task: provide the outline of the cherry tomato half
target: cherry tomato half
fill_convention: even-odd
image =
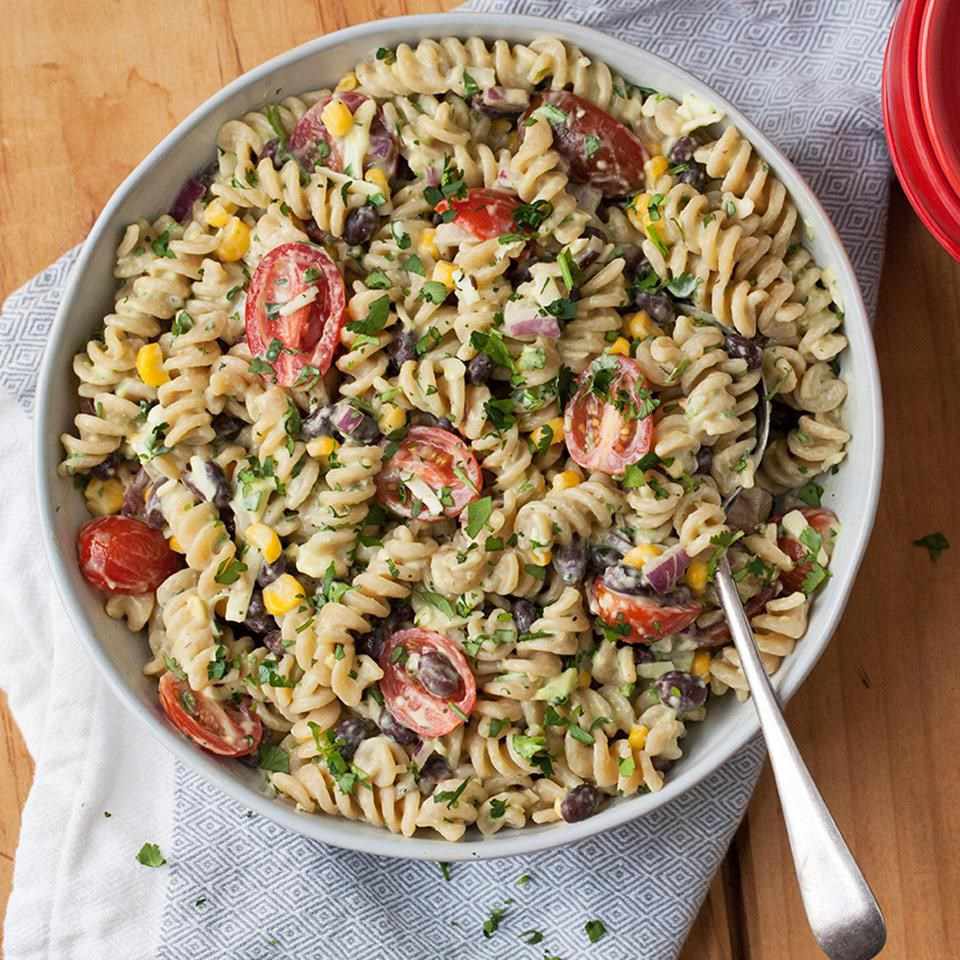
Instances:
[[[470,232],[479,241],[517,232],[513,217],[514,212],[520,204],[516,197],[506,192],[483,188],[470,188],[466,197],[459,199],[441,200],[435,207],[436,212],[442,214],[452,208],[455,212],[453,222]]]
[[[289,151],[307,172],[312,172],[318,164],[339,172],[344,170],[343,138],[333,136],[322,121],[323,110],[334,97],[340,101],[354,114],[361,105],[369,99],[366,95],[355,92],[342,92],[322,98],[303,114],[289,138],[287,146]],[[367,150],[362,160],[363,171],[352,170],[352,175],[359,178],[364,171],[374,167],[382,169],[389,178],[394,175],[398,154],[398,145],[396,139],[387,129],[383,121],[382,113],[378,107],[370,127]]]
[[[445,517],[456,518],[468,503],[478,498],[482,484],[481,468],[469,448],[455,434],[441,428],[429,427],[412,427],[397,450],[376,478],[378,500],[399,516],[429,521]]]
[[[567,91],[557,90],[535,97],[519,126],[522,134],[526,129],[524,121],[536,110],[546,107],[540,114],[550,122],[553,134],[553,147],[566,161],[571,179],[589,184],[607,196],[619,196],[642,190],[645,184],[644,166],[649,156],[641,141],[626,127],[592,102]]]
[[[566,443],[571,457],[584,469],[601,471],[611,475],[621,475],[627,466],[635,462],[650,450],[654,427],[652,414],[639,416],[649,405],[650,396],[639,364],[632,359],[614,355],[604,355],[593,362],[580,378],[577,390],[566,408],[564,427]]]
[[[279,245],[264,256],[257,267],[251,281],[245,307],[246,336],[251,353],[273,368],[278,383],[285,386],[294,385],[307,365],[324,374],[329,370],[345,319],[346,296],[342,275],[331,257],[323,250],[303,242],[293,242]],[[279,312],[283,305],[312,289],[317,289],[316,297],[309,303],[285,316]]]
[[[788,593],[802,590],[804,581],[813,568],[813,563],[808,558],[810,552],[806,546],[784,532],[778,539],[779,548],[794,561],[794,569],[782,573],[780,579]],[[835,536],[839,528],[836,514],[825,508],[801,508],[800,510],[809,524],[821,537],[825,548],[829,554]],[[779,523],[781,517],[773,520]]]
[[[159,697],[161,706],[169,722],[181,732],[210,753],[227,757],[241,757],[257,752],[263,733],[261,719],[251,712],[248,704],[216,700],[200,691],[192,691],[185,680],[179,680],[173,673],[167,672],[159,680]]]
[[[694,621],[702,611],[702,606],[696,602],[672,605],[661,603],[657,598],[622,593],[607,586],[599,577],[594,584],[594,612],[605,622],[611,625],[622,623],[630,627],[630,632],[619,638],[625,642],[648,644],[666,636],[678,633]]]
[[[476,683],[474,675],[463,654],[453,643],[440,633],[419,628],[397,631],[387,639],[380,656],[380,665],[384,672],[380,687],[388,709],[399,722],[426,738],[435,738],[451,732],[471,713],[476,701]],[[460,679],[460,689],[448,699],[437,697],[423,686],[416,672],[416,666],[422,654],[431,650],[444,656],[452,665]]]
[[[161,531],[133,518],[118,516],[105,516],[89,521],[78,532],[77,551],[80,569],[85,579],[100,591],[113,595],[138,595],[154,591],[163,581],[182,566],[182,558],[171,550]]]

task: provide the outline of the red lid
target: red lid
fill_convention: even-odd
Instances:
[[[960,196],[954,190],[938,161],[927,129],[921,104],[918,73],[920,34],[926,8],[933,0],[905,0],[892,29],[885,55],[883,85],[883,110],[888,142],[894,167],[903,189],[918,215],[930,231],[955,259],[960,260]]]
[[[960,48],[960,4],[954,0],[928,0],[920,28],[919,57],[919,83],[921,102],[925,122],[937,160],[955,194],[960,195],[960,64],[956,61]]]

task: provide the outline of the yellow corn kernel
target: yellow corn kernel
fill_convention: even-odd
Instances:
[[[695,675],[705,679],[709,678],[710,673],[711,657],[709,651],[705,650],[701,650],[696,653],[691,668],[691,672]]]
[[[289,612],[297,607],[305,595],[304,589],[298,580],[291,575],[284,573],[263,589],[263,601],[267,612],[274,616],[281,616]]]
[[[204,221],[209,225],[218,228],[225,226],[228,222],[231,216],[236,213],[237,207],[231,202],[218,197],[212,200],[207,206],[204,211],[203,216]]]
[[[582,478],[577,471],[571,469],[560,472],[553,478],[553,488],[559,490],[569,489],[577,486],[582,482]]]
[[[642,310],[627,317],[625,325],[626,331],[632,339],[642,340],[652,336],[659,336],[663,335],[663,331],[660,326],[653,322],[646,311]]]
[[[535,442],[540,446],[549,440],[549,445],[559,444],[563,442],[564,434],[564,422],[562,417],[557,417],[550,420],[538,430]],[[548,437],[547,430],[548,428],[550,432]]]
[[[536,566],[544,567],[550,564],[552,560],[552,550],[549,548],[537,548],[531,551],[531,559]]]
[[[451,292],[455,287],[454,277],[455,267],[451,262],[441,260],[436,263],[434,269],[431,280],[443,283]]]
[[[645,171],[648,182],[657,180],[667,172],[669,164],[667,158],[661,155],[653,157],[645,163]]]
[[[144,384],[151,387],[158,387],[168,382],[171,378],[163,366],[163,355],[159,343],[153,342],[144,345],[138,350],[136,358],[136,367],[138,375]]]
[[[644,233],[650,222],[648,208],[650,197],[649,193],[638,193],[632,200],[626,209],[628,218],[635,228]]]
[[[406,422],[406,414],[404,410],[392,404],[388,404],[382,409],[378,424],[382,433],[387,435],[403,427]]]
[[[435,242],[436,232],[435,228],[425,228],[420,234],[418,244],[418,251],[421,256],[426,256],[435,259],[440,258],[439,250]]]
[[[250,244],[251,234],[250,228],[241,220],[233,215],[222,229],[218,246],[215,251],[218,258],[224,262],[232,262],[240,260],[248,250]]]
[[[185,554],[186,552],[180,543],[177,538],[172,536],[168,541],[169,548],[177,553],[181,554]]]
[[[85,487],[84,494],[89,512],[95,516],[105,516],[119,513],[123,505],[124,495],[123,487],[119,480],[112,478],[106,479],[92,478]]]
[[[389,184],[386,176],[383,170],[377,167],[373,167],[366,172],[364,179],[368,182],[374,184],[380,191],[383,195],[385,199],[389,199],[391,194]]]
[[[282,549],[278,535],[271,527],[264,523],[256,522],[249,525],[244,531],[243,535],[246,542],[251,546],[259,549],[266,563],[274,563],[279,557]]]
[[[624,356],[628,356],[630,351],[630,343],[625,337],[618,337],[610,346],[607,351],[609,353]]]
[[[664,552],[662,547],[652,544],[642,544],[630,550],[624,557],[623,562],[638,569],[642,568],[649,561],[659,556]]]
[[[589,688],[592,678],[591,673],[587,670],[581,670],[578,675],[578,687],[582,689]]]
[[[708,567],[706,561],[696,559],[691,561],[686,571],[685,578],[688,586],[696,593],[702,593],[706,588],[708,576]]]
[[[336,92],[346,92],[355,90],[358,85],[358,81],[355,73],[351,71],[345,74],[337,84],[335,88]]]
[[[628,742],[631,748],[638,751],[644,749],[649,732],[649,728],[643,724],[632,726],[628,735]]]
[[[309,455],[315,458],[330,456],[339,446],[338,442],[331,436],[321,436],[307,442],[307,451]]]
[[[334,99],[330,101],[322,111],[321,120],[332,136],[339,137],[344,137],[350,132],[354,121],[352,113],[342,101]]]

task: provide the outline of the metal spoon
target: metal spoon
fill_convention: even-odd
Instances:
[[[718,564],[716,581],[720,598],[759,719],[773,770],[802,897],[810,927],[821,949],[832,960],[869,960],[877,955],[886,942],[886,924],[877,902],[816,787],[788,729],[778,699],[763,666],[725,555]],[[757,442],[752,458],[758,467],[769,438],[770,404],[761,379],[759,383]],[[723,503],[727,510],[741,490],[737,488]]]

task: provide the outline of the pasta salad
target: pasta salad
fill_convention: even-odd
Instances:
[[[78,533],[78,561],[87,580],[104,594],[107,614],[146,634],[160,704],[169,722],[205,750],[261,767],[271,792],[303,811],[363,819],[409,837],[421,829],[458,841],[473,824],[483,833],[591,816],[612,798],[659,790],[713,697],[748,692],[712,583],[719,558],[727,556],[771,674],[804,634],[811,597],[826,580],[838,519],[820,504],[819,475],[841,463],[849,437],[840,418],[846,391],[838,359],[847,345],[835,284],[802,244],[802,224],[786,190],[740,132],[696,94],[677,99],[630,83],[556,37],[521,45],[472,37],[378,50],[330,89],[287,97],[222,125],[214,162],[186,182],[168,214],[130,224],[117,247],[114,309],[74,362],[80,406],[60,470],[74,478],[93,517]],[[756,417],[764,396],[773,397],[773,440],[758,464]],[[728,513],[723,499],[743,488]]]

